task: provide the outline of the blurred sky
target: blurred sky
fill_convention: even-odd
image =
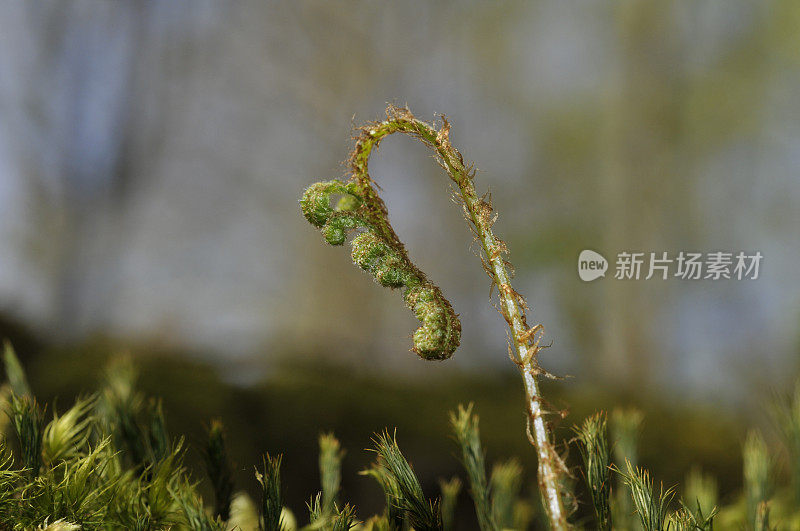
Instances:
[[[453,122],[452,141],[479,169],[478,190],[489,189],[500,217],[495,230],[508,241],[520,291],[532,305],[532,321],[542,321],[554,346],[543,353],[542,364],[554,372],[573,375],[578,385],[620,383],[632,388],[667,388],[734,405],[754,381],[786,382],[794,377],[799,354],[800,168],[800,5],[790,1],[618,2],[222,2],[202,1],[106,2],[0,2],[0,311],[54,342],[75,342],[103,333],[124,342],[156,342],[194,351],[225,366],[233,360],[268,360],[288,356],[321,355],[342,363],[415,375],[427,370],[408,350],[415,322],[397,294],[380,288],[350,263],[346,249],[328,247],[300,215],[297,202],[305,185],[343,175],[353,125],[381,117],[387,102],[406,104],[425,121],[445,112]],[[392,221],[415,259],[451,300],[464,325],[462,348],[443,368],[508,370],[503,321],[489,305],[489,287],[458,209],[448,200],[448,182],[424,148],[407,139],[390,138],[373,158],[370,172],[383,189]],[[587,285],[576,277],[577,255],[587,247],[612,258],[618,251],[761,251],[765,258],[757,281],[616,281],[611,276]]]

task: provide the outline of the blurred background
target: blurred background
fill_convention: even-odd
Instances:
[[[800,153],[800,5],[790,0],[673,2],[364,2],[8,2],[0,10],[0,334],[14,342],[38,395],[63,401],[95,388],[104,363],[114,352],[129,351],[142,369],[141,387],[163,398],[173,433],[198,437],[207,418],[221,417],[228,427],[243,488],[254,488],[251,471],[262,451],[283,452],[288,502],[299,512],[316,486],[316,435],[333,429],[349,450],[344,469],[345,498],[370,512],[383,499],[375,485],[355,473],[368,462],[369,434],[386,426],[398,428],[398,439],[432,494],[438,477],[453,475],[459,467],[447,425],[447,411],[460,402],[476,401],[490,460],[517,454],[525,462],[533,491],[535,464],[525,439],[522,391],[506,354],[504,322],[491,306],[489,288],[459,210],[448,200],[448,181],[423,147],[406,138],[390,138],[372,158],[371,173],[382,189],[395,228],[413,257],[448,296],[463,322],[462,345],[452,360],[426,364],[408,351],[416,322],[397,293],[380,288],[351,263],[346,249],[329,247],[300,214],[297,202],[305,185],[345,175],[353,125],[382,117],[387,102],[406,105],[427,122],[444,112],[452,122],[452,142],[478,167],[477,188],[490,191],[500,217],[494,228],[508,244],[517,273],[515,286],[532,305],[531,322],[543,322],[552,347],[542,353],[542,366],[568,379],[546,385],[553,408],[570,410],[557,429],[561,438],[590,411],[627,404],[645,410],[642,461],[664,482],[679,481],[694,463],[718,475],[724,496],[741,485],[739,450],[745,426],[767,424],[762,408],[770,393],[788,389],[799,373]],[[760,251],[764,256],[758,280],[653,280],[581,282],[576,273],[577,255],[588,247],[612,260],[619,251]]]

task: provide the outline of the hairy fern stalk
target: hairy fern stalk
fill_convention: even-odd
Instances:
[[[349,233],[357,232],[351,243],[353,261],[367,271],[383,286],[403,289],[404,300],[422,324],[413,335],[413,351],[426,360],[442,360],[450,357],[459,345],[461,325],[450,304],[439,289],[410,260],[404,246],[389,223],[386,206],[378,194],[368,171],[369,156],[385,137],[394,133],[406,134],[420,141],[434,151],[436,159],[457,188],[455,195],[482,249],[481,259],[485,270],[499,291],[500,310],[510,329],[512,361],[518,366],[525,388],[528,417],[528,436],[537,453],[539,485],[552,529],[567,529],[562,478],[566,468],[552,443],[551,429],[546,421],[537,378],[545,373],[539,366],[537,356],[543,329],[541,325],[528,327],[525,300],[511,287],[505,244],[493,234],[492,226],[496,218],[487,196],[478,196],[474,184],[474,170],[450,142],[450,125],[444,116],[439,129],[415,118],[408,109],[389,106],[386,120],[368,124],[358,130],[355,147],[350,158],[351,178],[347,181],[333,180],[314,184],[307,188],[300,202],[302,211],[307,220],[320,229],[326,242],[333,245],[343,245]],[[333,196],[339,196],[337,204],[332,206]]]

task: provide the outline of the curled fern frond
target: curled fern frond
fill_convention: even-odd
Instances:
[[[449,358],[460,344],[461,324],[451,305],[438,287],[428,280],[424,273],[412,263],[404,246],[395,233],[388,219],[388,213],[384,203],[377,193],[367,170],[367,161],[371,152],[385,136],[397,132],[414,136],[435,149],[437,132],[433,127],[417,120],[406,110],[390,108],[387,121],[370,124],[360,130],[351,159],[352,177],[347,181],[332,180],[313,184],[306,189],[300,202],[302,212],[309,222],[320,229],[326,242],[332,245],[343,245],[351,232],[360,231],[351,242],[353,262],[372,275],[380,285],[391,288],[404,288],[404,300],[422,324],[413,335],[413,351],[426,360],[440,360]],[[335,206],[331,203],[335,197],[339,198]]]
[[[455,202],[462,207],[465,217],[480,247],[482,265],[497,290],[500,303],[497,308],[509,327],[509,353],[523,380],[528,417],[528,436],[537,453],[539,483],[548,519],[554,529],[567,529],[567,515],[564,507],[566,466],[552,444],[552,431],[546,420],[538,380],[541,375],[551,376],[537,363],[543,329],[541,325],[529,326],[527,322],[527,305],[524,299],[511,285],[511,267],[506,258],[508,247],[493,232],[492,227],[497,218],[487,194],[479,195],[474,186],[474,169],[450,142],[450,124],[443,115],[438,128],[417,119],[408,109],[389,106],[385,120],[368,124],[358,129],[350,159],[351,176],[347,181],[334,180],[317,183],[307,188],[300,202],[302,213],[311,224],[320,229],[326,242],[333,245],[343,245],[352,233],[352,258],[357,265],[371,274],[379,284],[395,289],[402,288],[405,302],[422,324],[413,334],[413,351],[425,360],[441,360],[450,358],[460,344],[461,324],[451,305],[436,285],[429,281],[423,272],[412,263],[405,248],[389,222],[387,209],[368,172],[368,161],[371,153],[387,135],[401,133],[420,141],[433,151],[436,160],[453,183]]]

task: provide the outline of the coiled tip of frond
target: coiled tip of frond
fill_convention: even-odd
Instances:
[[[353,186],[338,180],[330,180],[316,183],[308,187],[300,200],[301,211],[306,219],[313,225],[320,228],[326,225],[336,213],[352,212],[361,204],[357,196],[353,195]],[[342,196],[335,208],[331,206],[331,197],[337,194]]]
[[[382,286],[392,288],[406,288],[404,295],[407,304],[422,324],[413,334],[413,352],[427,360],[442,360],[450,357],[460,344],[461,324],[451,305],[442,294],[409,259],[403,245],[397,237],[389,222],[385,205],[378,195],[367,172],[367,161],[372,150],[382,138],[395,132],[410,134],[432,147],[435,139],[446,140],[448,127],[446,123],[439,137],[425,124],[416,120],[408,109],[390,107],[387,111],[388,120],[369,124],[360,129],[350,163],[354,173],[348,182],[333,180],[316,183],[306,189],[300,201],[302,213],[311,224],[320,229],[326,242],[332,245],[343,245],[351,232],[362,231],[352,240],[352,258],[355,264],[369,273]],[[339,196],[338,202],[333,205],[334,196]]]
[[[379,235],[377,230],[360,215],[359,209],[363,203],[352,183],[333,180],[310,185],[305,191],[300,201],[302,213],[311,224],[319,228],[326,242],[332,245],[343,245],[349,234],[359,228],[366,229],[353,239],[351,256],[355,264],[369,273],[382,286],[392,288],[407,288],[404,294],[405,302],[422,324],[413,335],[413,352],[427,360],[442,360],[451,357],[460,342],[461,324],[451,306],[438,288],[428,281],[425,277],[408,259],[402,246]],[[332,206],[333,195],[341,195],[336,205]]]
[[[423,324],[415,332],[413,336],[414,347],[412,350],[421,357],[428,360],[441,360],[449,358],[460,344],[461,330],[461,323],[451,306],[438,289],[428,282],[427,285],[409,287],[404,296],[407,304]]]

